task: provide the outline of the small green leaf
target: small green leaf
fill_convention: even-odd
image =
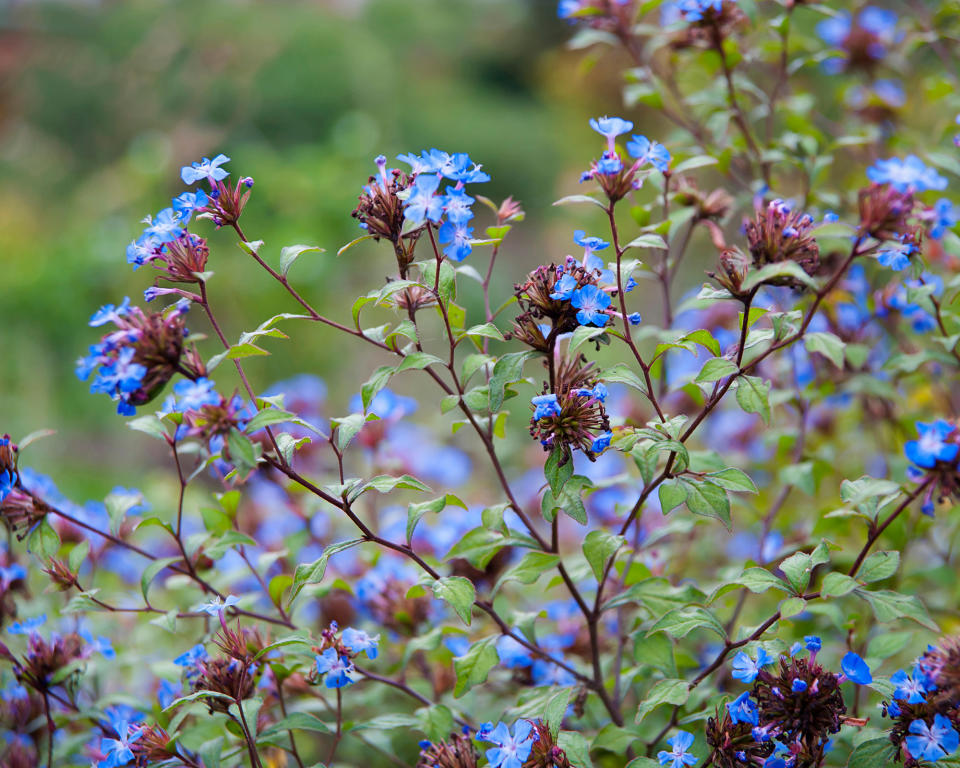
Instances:
[[[858,579],[868,583],[882,580],[890,577],[898,570],[900,561],[900,553],[896,551],[878,551],[870,555],[865,559],[856,575]]]
[[[933,622],[922,602],[915,596],[909,596],[887,590],[869,591],[863,588],[859,588],[854,592],[869,603],[877,620],[883,623],[888,623],[900,618],[906,618],[914,621],[934,631],[939,631],[937,624]]]
[[[363,538],[358,538],[331,544],[325,548],[318,559],[311,563],[300,564],[296,567],[290,596],[291,604],[305,585],[321,583],[328,560],[333,555],[364,542]]]
[[[844,342],[832,333],[824,332],[809,332],[804,337],[804,343],[807,350],[821,354],[831,361],[837,368],[842,370],[844,367]]]
[[[707,360],[700,372],[696,377],[695,382],[700,383],[705,383],[714,382],[737,373],[739,370],[738,366],[732,361],[728,359],[719,357],[715,357]]]
[[[657,707],[663,704],[681,705],[685,704],[690,694],[689,684],[686,680],[678,679],[666,679],[658,682],[654,685],[643,699],[639,707],[634,721],[639,725],[643,718]]]
[[[622,547],[626,545],[626,538],[604,530],[594,530],[586,535],[583,545],[583,552],[598,581],[602,578],[607,561]]]
[[[141,577],[141,590],[145,601],[149,603],[148,598],[149,587],[154,578],[163,570],[172,564],[183,560],[179,557],[169,557],[156,560],[152,562],[145,568]]]
[[[770,382],[766,381],[759,377],[751,376],[741,376],[738,381],[736,392],[736,399],[741,408],[748,413],[758,413],[766,424],[770,422],[770,409],[769,400]]]
[[[821,587],[821,594],[824,598],[839,597],[847,594],[859,586],[858,582],[845,574],[834,572],[826,575],[823,580]]]
[[[471,625],[471,610],[475,597],[475,588],[472,582],[467,578],[458,576],[451,576],[439,579],[433,582],[432,587],[435,597],[443,600],[451,605],[466,625]]]
[[[523,584],[532,584],[545,572],[557,565],[560,560],[559,555],[533,550],[526,553],[520,561],[505,571],[498,579],[492,591],[495,595],[502,585],[510,581],[517,581]]]
[[[280,272],[282,276],[286,277],[289,270],[293,264],[303,253],[310,252],[324,252],[325,249],[316,246],[300,245],[295,245],[282,248],[280,259]]]
[[[457,698],[462,696],[473,687],[486,681],[490,671],[499,664],[499,658],[495,645],[495,638],[489,637],[474,643],[465,655],[454,658],[453,663],[456,676],[456,682],[453,695]]]
[[[491,413],[496,413],[502,407],[505,395],[505,389],[508,384],[518,381],[522,376],[522,370],[524,362],[536,353],[529,351],[505,354],[497,360],[489,384],[489,409]]]

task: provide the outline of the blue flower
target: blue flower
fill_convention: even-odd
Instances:
[[[911,756],[917,760],[921,759],[935,762],[940,758],[953,753],[960,744],[960,737],[948,718],[940,714],[935,714],[932,728],[923,720],[914,720],[909,727],[910,734],[906,738],[906,744]]]
[[[445,215],[447,221],[459,225],[465,223],[473,218],[474,214],[470,206],[475,202],[475,199],[467,195],[464,190],[448,186],[446,189],[447,193],[442,202]]]
[[[534,421],[551,416],[560,416],[561,410],[556,394],[544,394],[532,398],[531,401],[535,407],[535,411],[533,417]]]
[[[576,316],[580,325],[595,325],[601,327],[605,326],[609,318],[603,310],[610,306],[611,302],[610,296],[594,285],[587,285],[573,292],[571,299],[571,304],[579,310]]]
[[[441,174],[451,180],[463,183],[481,183],[490,181],[490,176],[481,170],[481,166],[472,162],[468,154],[464,153],[454,153],[448,157],[447,161],[440,169]]]
[[[775,661],[763,648],[759,648],[756,661],[752,660],[749,655],[742,651],[737,653],[732,664],[733,669],[732,676],[745,684],[751,684],[757,677],[762,667],[769,665]]]
[[[895,158],[877,160],[874,165],[867,169],[867,175],[870,180],[879,184],[887,183],[900,192],[914,191],[919,192],[930,189],[937,190],[944,190],[947,185],[947,179],[937,173],[934,169],[927,166],[915,155],[912,154],[903,159]]]
[[[958,221],[957,209],[955,208],[950,200],[944,198],[937,201],[932,210],[934,217],[934,224],[930,231],[930,237],[934,239],[941,239],[947,230],[951,229]]]
[[[757,706],[750,697],[750,691],[745,691],[733,701],[726,704],[732,723],[735,724],[742,722],[754,725],[759,725],[759,715]]]
[[[141,237],[129,244],[126,250],[126,257],[127,263],[133,265],[134,271],[156,256],[159,250],[163,245],[160,241],[153,237],[145,235],[141,235]]]
[[[938,460],[948,462],[955,460],[960,450],[960,444],[947,442],[947,438],[953,435],[956,428],[950,423],[942,419],[930,424],[918,422],[916,426],[919,434],[919,440],[907,442],[904,449],[906,457],[917,466],[925,468],[933,468]]]
[[[221,397],[215,390],[215,383],[208,378],[202,377],[194,381],[185,379],[177,382],[173,387],[174,399],[168,401],[174,412],[196,411],[206,405],[218,405],[221,401]]]
[[[198,644],[174,659],[175,665],[187,668],[193,668],[197,666],[198,662],[204,661],[208,658],[208,654],[203,644]]]
[[[182,685],[178,682],[173,682],[166,680],[161,680],[157,693],[157,699],[162,709],[166,709],[174,701],[181,696],[183,690]]]
[[[580,388],[571,390],[571,394],[583,397],[588,397],[593,398],[601,402],[604,402],[609,394],[609,391],[603,382],[599,382],[591,389]]]
[[[199,189],[194,192],[185,192],[172,200],[172,207],[184,224],[189,222],[194,212],[205,207],[208,202],[208,197],[202,189]]]
[[[663,751],[658,752],[658,759],[661,765],[670,768],[681,768],[694,765],[698,759],[693,755],[689,754],[688,750],[694,744],[694,737],[691,733],[683,731],[679,731],[676,735],[666,741],[673,748],[671,752]]]
[[[103,306],[91,316],[88,325],[92,327],[98,327],[106,324],[110,322],[115,322],[120,317],[130,312],[130,301],[129,297],[125,297],[121,305],[117,306],[109,304]]]
[[[101,392],[113,395],[130,393],[138,389],[147,371],[146,367],[133,361],[135,351],[133,347],[125,347],[110,364],[102,367],[96,379],[91,385],[91,392]]]
[[[15,478],[13,472],[9,469],[5,469],[0,475],[0,502],[2,502],[10,493],[13,489],[15,484]],[[6,573],[4,573],[4,579],[6,582]]]
[[[671,156],[668,150],[661,144],[642,135],[633,135],[632,140],[627,143],[626,147],[631,156],[635,158],[642,164],[648,163],[661,172],[667,172],[671,160]]]
[[[219,154],[212,160],[204,157],[201,162],[194,162],[189,166],[182,167],[181,172],[181,177],[184,183],[188,185],[194,184],[205,179],[210,179],[214,181],[221,181],[229,175],[229,172],[220,167],[231,159],[223,154]]]
[[[577,288],[578,282],[574,276],[568,273],[564,273],[560,280],[555,283],[554,288],[554,292],[550,294],[550,298],[554,300],[569,300],[573,292]]]
[[[151,221],[149,225],[144,231],[144,236],[155,240],[160,244],[174,241],[182,235],[184,231],[183,222],[178,214],[171,206],[160,211]]]
[[[811,636],[804,636],[804,642],[806,649],[812,653],[814,653],[820,650],[822,646],[822,641],[820,637],[811,635]]]
[[[433,174],[440,173],[449,162],[450,158],[449,154],[437,149],[423,150],[419,156],[412,153],[404,155],[399,155],[396,159],[411,165],[411,173],[415,175],[424,174]]]
[[[853,652],[848,652],[841,661],[841,668],[846,677],[856,683],[862,685],[870,684],[873,680],[871,672],[867,665],[859,655]]]
[[[605,116],[598,118],[590,118],[589,123],[591,128],[605,137],[609,140],[615,139],[618,136],[628,132],[633,129],[633,123],[618,117],[609,117]]]
[[[438,230],[438,239],[441,244],[447,244],[443,251],[444,255],[451,260],[459,262],[472,252],[471,240],[474,228],[456,224],[447,220]]]
[[[521,719],[515,723],[512,736],[509,727],[500,721],[492,730],[484,729],[478,732],[477,739],[497,745],[485,752],[490,768],[521,768],[531,753],[535,738],[531,721]]]
[[[371,637],[364,631],[351,628],[346,628],[342,634],[342,640],[344,645],[353,653],[358,654],[364,651],[370,659],[376,659],[378,652],[379,635]]]
[[[226,609],[238,604],[240,599],[233,595],[228,595],[223,601],[219,596],[215,597],[210,601],[199,605],[194,608],[195,611],[205,613],[210,616],[215,618],[220,616]]]
[[[46,613],[41,615],[13,623],[6,629],[10,634],[17,635],[33,635],[38,634],[38,629],[46,622],[47,618]]]
[[[435,195],[441,180],[440,176],[424,173],[416,177],[410,188],[411,193],[405,204],[405,219],[418,226],[428,220],[438,224],[443,214],[443,198]]]
[[[886,241],[877,254],[877,259],[880,264],[889,268],[895,271],[901,271],[909,266],[910,262],[910,256],[917,251],[916,246],[912,243],[903,239]]]
[[[100,748],[107,758],[99,764],[100,768],[113,768],[129,764],[134,757],[131,747],[143,734],[142,728],[132,728],[126,723],[122,723],[117,731],[118,738],[101,738]]]
[[[328,648],[321,654],[316,656],[315,661],[317,672],[325,676],[325,684],[327,688],[342,688],[353,683],[352,675],[354,667],[351,661],[345,656],[340,656],[334,648]]]
[[[496,648],[500,662],[503,666],[511,669],[522,668],[526,668],[532,666],[533,660],[531,653],[528,648],[513,638],[507,635],[503,635],[497,640]]]
[[[914,668],[912,676],[901,669],[894,673],[889,681],[896,686],[894,698],[900,700],[905,700],[910,704],[917,704],[925,701],[926,693],[937,688],[918,666]]]
[[[639,325],[642,321],[642,317],[639,312],[635,312],[628,315],[627,318],[631,325]]]
[[[574,233],[574,242],[583,247],[590,253],[607,248],[610,244],[599,237],[591,236],[587,237],[584,230],[576,230]]]
[[[596,168],[599,173],[606,175],[614,175],[620,172],[623,167],[622,161],[617,153],[611,149],[603,153],[600,160],[596,164]],[[588,171],[585,178],[592,177]],[[586,180],[582,176],[581,181]]]
[[[808,688],[808,684],[804,680],[798,679],[794,679],[791,684],[791,690],[795,693],[800,693],[806,691]]]
[[[7,589],[14,581],[27,579],[27,574],[26,569],[20,564],[15,563],[6,567],[0,567],[0,588]],[[4,473],[0,473],[0,502],[4,501],[3,500],[12,488],[12,474],[9,470],[5,470]],[[5,488],[5,479],[9,476],[11,480],[11,485]]]
[[[115,658],[116,654],[109,637],[101,636],[94,637],[90,631],[86,629],[81,629],[78,633],[91,647],[92,651],[101,653],[106,658]]]
[[[595,437],[594,438],[591,445],[591,452],[596,453],[600,453],[609,447],[612,437],[612,432],[607,431]]]

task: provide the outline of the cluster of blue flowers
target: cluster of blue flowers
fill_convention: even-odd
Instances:
[[[414,179],[404,206],[405,219],[416,228],[428,223],[438,227],[437,238],[444,245],[443,252],[447,258],[459,262],[472,252],[473,227],[468,226],[474,215],[471,207],[476,200],[465,191],[465,184],[487,182],[491,177],[465,153],[450,154],[437,149],[423,150],[420,155],[411,153],[398,156],[399,160],[410,165]],[[441,194],[440,185],[445,178],[454,184],[447,185]],[[385,161],[378,158],[378,165]]]
[[[838,73],[852,66],[868,68],[886,57],[891,47],[902,39],[903,35],[897,28],[898,22],[898,15],[890,10],[873,6],[864,6],[854,18],[848,11],[843,11],[831,18],[820,22],[815,30],[823,41],[839,50],[839,55],[826,60],[823,65],[828,73]]]
[[[625,167],[616,145],[616,137],[631,132],[634,126],[632,122],[619,117],[604,117],[590,119],[590,127],[607,139],[607,147],[599,159],[594,161],[589,169],[581,175],[581,182],[604,176],[616,176],[623,172]],[[626,145],[626,149],[635,162],[624,174],[632,188],[637,189],[642,185],[642,179],[637,173],[643,166],[648,165],[664,174],[668,171],[671,158],[669,151],[661,144],[643,135],[633,135]]]
[[[355,667],[351,659],[364,652],[370,659],[376,659],[378,652],[379,635],[371,636],[362,630],[351,628],[345,628],[338,639],[333,637],[337,627],[335,622],[328,631],[324,633],[325,639],[333,644],[315,656],[315,666],[317,674],[322,676],[326,687],[333,689],[346,687],[354,682]]]
[[[128,246],[126,254],[127,262],[136,269],[161,255],[167,244],[176,240],[183,235],[190,220],[195,213],[203,212],[210,202],[218,193],[216,189],[212,189],[210,196],[199,187],[192,191],[185,192],[173,199],[170,206],[161,210],[154,216],[147,219],[147,226],[139,237]],[[223,154],[218,154],[214,159],[205,158],[181,169],[181,178],[185,184],[192,185],[207,179],[213,188],[214,184],[228,177],[229,173],[222,166],[231,159]]]
[[[533,724],[529,720],[521,719],[514,724],[512,731],[509,726],[499,721],[495,727],[492,723],[486,723],[481,726],[476,735],[477,740],[495,745],[485,751],[490,768],[521,768],[530,755],[536,740],[536,735]]]

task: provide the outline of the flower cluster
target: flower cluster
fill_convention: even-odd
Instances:
[[[465,184],[488,182],[491,177],[465,153],[450,154],[437,149],[424,150],[418,155],[410,153],[397,158],[411,166],[409,194],[403,204],[404,220],[415,228],[437,226],[437,240],[444,245],[443,254],[452,261],[461,261],[472,252],[473,227],[469,226],[474,214],[471,207],[476,200],[467,194]],[[377,183],[387,185],[384,169]],[[440,190],[444,179],[454,183]]]
[[[123,415],[133,415],[137,406],[147,403],[156,397],[170,379],[178,372],[193,378],[204,376],[206,368],[196,349],[185,348],[186,335],[185,317],[190,305],[185,299],[165,310],[148,314],[125,299],[119,306],[105,305],[90,318],[90,326],[97,327],[112,323],[116,328],[103,336],[100,342],[90,347],[88,355],[77,361],[76,372],[79,379],[86,380],[96,371],[96,375],[91,385],[91,391],[105,393],[118,402],[117,412]]]
[[[816,274],[820,265],[819,247],[813,236],[814,220],[812,216],[793,209],[790,204],[777,198],[762,208],[758,206],[753,219],[743,223],[754,268],[759,269],[770,264],[789,262],[797,263],[808,275]],[[802,285],[794,278],[782,277],[772,280],[771,284],[798,287]]]
[[[349,627],[338,634],[338,625],[334,621],[322,634],[322,645],[316,648],[315,665],[316,675],[323,678],[326,688],[342,688],[354,682],[353,675],[357,671],[352,660],[363,652],[371,659],[376,659],[378,651],[379,635],[370,637],[366,632]]]
[[[633,130],[633,122],[617,117],[605,117],[590,119],[591,128],[606,138],[607,146],[600,158],[592,162],[590,168],[581,175],[581,182],[595,179],[611,203],[617,202],[632,191],[640,188],[645,177],[655,170],[665,174],[669,172],[671,157],[669,151],[661,144],[642,135],[633,135],[626,145],[627,152],[634,160],[633,164],[625,165],[616,143],[617,137]],[[651,167],[643,171],[645,165]]]
[[[817,33],[824,42],[838,49],[838,55],[826,60],[824,65],[828,72],[834,74],[849,68],[854,68],[872,71],[887,55],[891,47],[904,36],[897,30],[898,16],[893,11],[873,6],[865,6],[854,16],[844,10],[832,18],[820,22],[817,26]]]
[[[807,636],[802,646],[797,642],[789,656],[771,657],[761,647],[755,660],[742,651],[733,660],[733,677],[754,687],[727,704],[723,716],[717,715],[708,719],[707,740],[712,749],[712,761],[723,768],[744,768],[760,763],[766,768],[810,768],[821,764],[832,734],[837,733],[846,719],[846,706],[839,686],[847,680],[863,685],[873,682],[870,670],[857,654],[849,651],[841,661],[842,674],[838,675],[823,668],[815,659],[822,645],[819,637]],[[800,655],[804,647],[810,652],[806,658]],[[778,668],[772,672],[766,668],[775,664]]]
[[[883,704],[883,714],[895,721],[889,738],[898,748],[897,756],[908,766],[918,765],[922,761],[935,762],[941,758],[955,753],[960,745],[960,638],[945,638],[936,646],[931,646],[916,661],[911,672],[900,669],[889,680],[896,688],[891,701]]]
[[[955,423],[942,418],[930,423],[917,422],[916,426],[919,436],[917,440],[908,441],[904,447],[904,453],[913,465],[910,470],[910,475],[919,482],[929,475],[934,479],[924,496],[923,511],[931,516],[935,508],[935,499],[945,500],[951,498],[960,498],[960,427]]]

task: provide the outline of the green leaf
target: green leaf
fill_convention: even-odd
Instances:
[[[259,454],[251,440],[235,428],[231,428],[227,438],[227,445],[230,459],[240,473],[243,474],[256,467]]]
[[[260,409],[250,420],[245,427],[244,431],[251,434],[264,427],[280,423],[285,423],[297,418],[296,414],[277,408],[271,408]]]
[[[423,492],[430,492],[430,488],[415,477],[406,474],[399,477],[395,477],[387,475],[380,475],[358,485],[349,492],[349,497],[351,501],[355,499],[368,490],[375,490],[381,493],[386,494],[398,488],[415,490]]]
[[[877,768],[881,766],[895,764],[896,749],[889,739],[885,737],[870,740],[860,743],[852,752],[847,763],[847,768]]]
[[[572,687],[562,687],[548,699],[547,703],[544,709],[544,719],[547,724],[554,739],[556,739],[565,716],[569,701],[570,696],[573,691]]]
[[[557,742],[559,747],[565,752],[570,763],[578,768],[593,768],[589,753],[590,751],[589,743],[585,737],[578,732],[572,731],[561,731],[558,736]]]
[[[471,622],[471,609],[475,599],[475,588],[472,582],[467,578],[458,576],[449,576],[434,581],[432,587],[435,597],[449,603],[464,622],[469,626]]]
[[[700,372],[696,377],[695,382],[701,382],[705,383],[714,382],[737,373],[739,369],[735,363],[727,358],[716,357],[707,360]]]
[[[447,706],[440,704],[422,708],[416,712],[420,727],[430,741],[436,742],[447,739],[455,727],[455,720],[452,712]]]
[[[703,628],[713,631],[722,638],[726,637],[725,631],[716,617],[710,612],[699,606],[688,606],[669,611],[656,622],[647,633],[648,636],[659,632],[664,632],[676,638],[683,638],[694,629]]]
[[[707,477],[715,484],[729,491],[741,491],[754,493],[758,493],[758,489],[756,485],[749,476],[741,470],[734,468],[727,468],[719,471],[708,473]]]
[[[258,735],[257,742],[275,744],[278,737],[285,736],[287,731],[308,731],[324,733],[332,733],[331,728],[325,723],[314,715],[306,712],[293,712],[266,728]],[[280,742],[279,746],[283,746],[285,742]]]
[[[557,497],[573,473],[573,464],[572,457],[562,448],[555,448],[549,455],[545,463],[544,473],[552,493]]]
[[[630,248],[653,249],[667,249],[667,245],[663,238],[659,235],[651,233],[642,234],[631,241],[624,246],[623,251]]]
[[[363,538],[358,538],[331,544],[325,548],[318,559],[311,563],[300,564],[296,567],[290,596],[291,604],[305,585],[321,583],[328,560],[333,555],[364,542]]]
[[[745,570],[741,576],[737,579],[737,583],[741,584],[753,593],[762,593],[771,588],[775,588],[784,591],[788,591],[787,585],[779,578],[764,568],[756,567],[752,567]]]
[[[303,253],[310,252],[324,252],[325,249],[316,246],[300,245],[295,245],[282,248],[280,259],[280,272],[282,276],[286,277],[289,270],[293,264]]]
[[[518,381],[522,376],[522,370],[524,362],[537,353],[530,351],[507,353],[499,358],[494,367],[489,384],[489,409],[492,414],[498,412],[503,404],[506,386],[511,383]]]
[[[680,339],[680,342],[693,342],[704,347],[716,356],[720,356],[722,351],[719,343],[709,331],[704,329],[697,329],[687,334]]]
[[[806,601],[800,597],[791,597],[782,601],[780,605],[780,616],[785,619],[802,613],[806,608]]]
[[[331,424],[337,428],[335,439],[338,449],[342,452],[359,432],[367,421],[377,417],[372,415],[368,417],[363,414],[351,414],[344,417],[332,419]]]
[[[847,594],[857,588],[859,584],[856,580],[842,573],[834,572],[826,575],[823,580],[821,587],[821,594],[823,598],[839,597]]]
[[[464,332],[464,335],[471,338],[489,338],[500,341],[504,340],[502,332],[492,323],[487,322],[481,325],[474,326]]]
[[[532,584],[545,572],[555,566],[560,560],[560,556],[536,550],[531,550],[525,554],[520,561],[505,571],[498,579],[492,591],[494,595],[502,585],[510,581],[517,581],[523,584]]]
[[[672,170],[673,174],[688,172],[698,168],[714,165],[719,162],[717,158],[709,155],[698,155],[678,163]]]
[[[70,550],[67,561],[69,569],[76,574],[86,559],[90,549],[90,543],[88,539],[84,539]]]
[[[583,545],[583,552],[598,581],[602,578],[607,561],[622,547],[626,545],[626,540],[624,536],[615,535],[608,531],[602,530],[594,530],[586,535]]]
[[[807,350],[821,354],[831,361],[837,368],[842,370],[844,367],[844,342],[832,333],[824,332],[808,332],[804,338],[804,343]]]
[[[457,698],[462,696],[473,687],[486,681],[488,674],[499,662],[499,657],[496,650],[494,637],[489,637],[474,643],[465,655],[452,659],[456,676],[456,682],[453,695]]]
[[[553,493],[549,488],[545,491],[541,504],[541,511],[545,519],[550,523],[553,519],[558,508],[582,525],[587,525],[587,512],[582,497],[583,490],[593,485],[589,478],[581,475],[573,475],[565,484],[559,496],[555,497]]]
[[[661,511],[665,515],[687,500],[687,486],[681,482],[677,477],[664,482],[659,486],[658,493],[661,506]]]
[[[884,624],[900,618],[910,619],[934,631],[939,631],[937,624],[933,622],[922,602],[915,596],[909,596],[887,590],[869,591],[863,588],[858,588],[854,592],[869,603],[877,620]]]
[[[28,550],[44,560],[54,557],[58,552],[61,542],[60,537],[50,524],[45,516],[30,534],[27,541]]]
[[[741,293],[747,293],[755,287],[782,277],[789,277],[811,288],[817,289],[816,282],[803,269],[796,261],[783,261],[769,264],[758,270],[750,272],[742,284]]]
[[[748,413],[756,413],[760,414],[764,422],[768,424],[770,420],[770,408],[768,396],[770,389],[770,382],[766,381],[759,377],[751,376],[740,376],[736,392],[736,399],[741,408]]]
[[[729,530],[731,527],[730,505],[726,490],[719,485],[709,480],[695,481],[684,478],[683,483],[687,487],[686,504],[689,510],[695,514],[719,519]]]
[[[690,689],[687,681],[680,679],[666,679],[658,682],[653,686],[641,702],[634,721],[639,725],[643,718],[657,707],[663,704],[681,705],[685,704],[690,694]]]
[[[602,208],[606,209],[605,203],[586,195],[569,195],[571,196],[566,196],[554,202],[553,205],[558,206],[570,204],[585,203],[590,203]]]
[[[143,503],[143,496],[139,491],[125,492],[111,492],[105,499],[105,504],[110,522],[110,531],[114,536],[118,535],[120,529],[129,511],[135,507]]]
[[[164,422],[155,415],[150,414],[132,419],[126,423],[126,426],[131,429],[151,436],[166,442],[169,436]]]
[[[172,564],[181,561],[182,557],[169,557],[159,559],[152,562],[145,568],[141,577],[141,590],[145,601],[149,604],[148,597],[149,586],[157,574]]]
[[[406,541],[410,544],[417,524],[424,515],[428,513],[438,513],[448,506],[452,505],[467,509],[466,504],[456,496],[452,494],[446,494],[446,495],[429,501],[417,503],[411,503],[408,507],[408,512],[406,532]]]
[[[898,570],[900,561],[900,553],[896,551],[878,551],[868,556],[863,562],[857,574],[857,578],[868,583],[882,580],[890,577]]]
[[[421,370],[435,364],[444,365],[444,361],[436,355],[424,352],[414,352],[405,356],[402,361],[396,368],[396,372],[399,373],[408,370]]]
[[[361,242],[373,238],[373,236],[368,234],[359,237],[349,242],[340,248],[338,250],[336,255],[339,257],[341,255],[349,249]]]

